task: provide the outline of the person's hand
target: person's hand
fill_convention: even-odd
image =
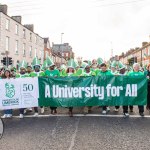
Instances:
[[[148,80],[150,77],[148,76],[147,77]]]

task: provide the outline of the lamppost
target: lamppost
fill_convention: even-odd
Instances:
[[[62,38],[64,33],[61,33],[61,65],[63,61],[62,58],[63,60],[63,54],[62,56],[63,52],[62,42]]]

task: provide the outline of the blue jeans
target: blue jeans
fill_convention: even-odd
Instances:
[[[8,110],[4,110],[4,114],[12,114],[12,109],[6,109]]]

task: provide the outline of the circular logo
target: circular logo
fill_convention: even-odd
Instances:
[[[0,140],[2,138],[4,130],[4,127],[2,119],[0,119]]]

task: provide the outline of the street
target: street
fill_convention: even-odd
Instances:
[[[65,115],[59,116],[60,115],[54,116],[41,116],[41,115],[37,118],[30,116],[20,120],[19,118],[15,117],[12,119],[4,119],[5,129],[4,135],[0,142],[0,146],[1,150],[11,149],[12,150],[47,150],[101,150],[111,149],[118,150],[129,150],[127,149],[134,150],[149,150],[150,144],[150,119],[148,114],[144,117],[140,117],[136,114],[132,115],[128,118],[123,117],[120,111],[116,116],[112,113],[109,114],[113,116],[108,115],[104,116],[97,116],[101,114],[94,115],[94,111],[93,114],[85,116],[80,114],[79,116],[69,117]]]

